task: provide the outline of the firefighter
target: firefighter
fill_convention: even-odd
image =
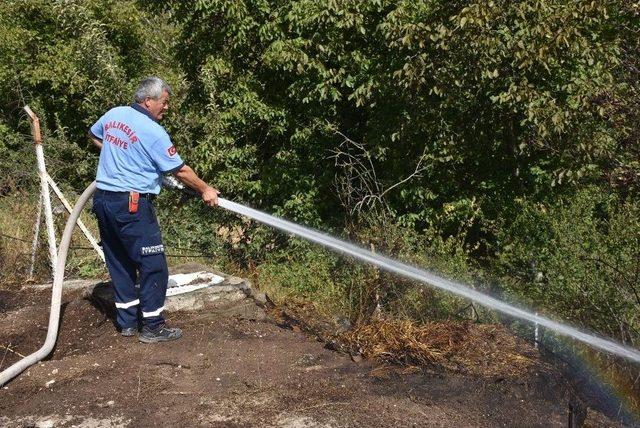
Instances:
[[[132,337],[139,331],[138,337],[141,342],[150,343],[174,340],[181,337],[182,331],[178,328],[171,328],[165,324],[163,312],[168,280],[168,270],[164,247],[153,203],[154,199],[161,189],[163,175],[172,174],[181,182],[200,193],[203,201],[210,206],[217,205],[218,191],[199,178],[190,167],[183,162],[165,129],[158,123],[168,110],[171,87],[158,77],[149,77],[142,80],[136,91],[133,105],[116,107],[106,113],[91,126],[88,137],[101,150],[96,178],[97,188],[93,202],[93,210],[98,220],[99,229],[107,267],[113,283],[117,313],[117,322],[123,336]]]

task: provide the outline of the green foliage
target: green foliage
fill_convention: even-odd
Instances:
[[[293,239],[286,245],[279,244],[274,240],[268,245],[263,245],[263,259],[256,270],[257,286],[269,293],[277,302],[299,296],[315,302],[330,312],[344,314],[356,321],[368,321],[370,317],[380,313],[406,318],[425,320],[444,319],[468,314],[460,314],[469,304],[461,299],[433,289],[423,284],[418,284],[344,256],[339,256],[313,244]],[[452,239],[443,240],[434,234],[418,235],[410,229],[385,225],[379,225],[360,230],[356,240],[365,243],[377,253],[389,255],[410,264],[417,265],[454,279],[471,283],[481,273],[468,263],[468,252],[463,249],[461,243]]]
[[[399,222],[415,228],[436,228],[444,235],[455,235],[461,227],[470,227],[469,236],[482,252],[490,249],[493,223],[510,214],[514,199],[524,194],[539,198],[576,188],[586,183],[608,181],[623,174],[627,187],[637,181],[637,154],[631,145],[619,145],[636,128],[625,107],[635,102],[630,80],[621,85],[620,78],[629,74],[622,54],[634,38],[629,28],[638,18],[623,2],[558,1],[526,2],[488,1],[477,2],[405,1],[343,2],[325,1],[219,1],[197,2],[194,8],[181,2],[166,2],[184,28],[178,57],[193,84],[191,97],[205,115],[193,159],[207,176],[227,192],[294,219],[313,224],[340,221],[340,200],[334,189],[334,178],[343,178],[331,155],[343,140],[336,130],[366,147],[383,197]]]
[[[553,314],[560,314],[565,318],[636,345],[640,339],[640,322],[637,316],[640,310],[640,206],[635,202],[620,202],[615,195],[609,195],[596,188],[590,188],[552,204],[520,202],[520,213],[511,224],[503,229],[500,237],[501,249],[497,262],[504,275],[504,283],[512,293]]]
[[[25,116],[17,114],[24,104],[29,104],[40,119],[46,141],[45,152],[52,161],[50,172],[55,176],[78,185],[87,182],[95,173],[96,157],[87,155],[88,142],[86,135],[88,127],[110,107],[130,102],[134,86],[143,75],[166,70],[162,63],[168,61],[168,53],[156,54],[158,30],[167,26],[164,22],[144,15],[134,1],[93,0],[87,1],[64,0],[49,2],[38,0],[8,0],[0,4],[0,98],[0,124],[14,131],[13,140],[26,140],[16,132],[27,133],[28,125],[19,122]],[[168,73],[171,78],[176,73]]]
[[[331,295],[336,295],[336,280],[332,274],[335,270],[339,259],[333,255],[304,242],[294,241],[292,244],[294,251],[270,253],[264,262],[257,270],[260,284],[280,290],[279,294],[292,295],[306,297],[317,295],[323,295],[328,296],[327,301],[331,300]]]
[[[0,196],[22,188],[34,186],[37,177],[35,173],[36,167],[35,153],[31,146],[25,145],[24,140],[19,133],[0,121],[0,169],[3,173],[0,176]]]

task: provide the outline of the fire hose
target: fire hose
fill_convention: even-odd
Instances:
[[[46,339],[42,347],[38,350],[15,363],[0,373],[0,387],[29,367],[45,358],[51,352],[54,347],[56,342],[59,324],[62,293],[62,286],[66,261],[73,230],[83,208],[95,191],[96,185],[94,180],[81,195],[77,201],[69,217],[64,230],[59,247],[55,272],[52,288],[51,308],[50,313]]]

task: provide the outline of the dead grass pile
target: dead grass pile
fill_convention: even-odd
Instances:
[[[361,353],[365,358],[397,364],[423,366],[467,373],[485,377],[510,378],[520,376],[535,365],[542,369],[543,364],[537,357],[537,352],[530,345],[514,336],[501,325],[478,325],[470,323],[444,322],[432,322],[420,325],[406,320],[374,320],[366,324],[360,325],[340,336],[355,351]]]
[[[529,343],[517,337],[504,326],[496,324],[477,324],[470,322],[437,322],[419,323],[408,320],[394,319],[375,319],[353,326],[346,326],[320,312],[311,302],[291,301],[273,308],[271,314],[279,325],[296,330],[301,330],[313,335],[325,343],[329,348],[388,364],[422,368],[437,371],[445,370],[494,379],[508,379],[521,378],[531,371],[551,373],[553,369],[540,358],[538,351]]]
[[[365,358],[379,360],[399,364],[452,367],[449,362],[452,352],[460,347],[460,343],[465,335],[468,328],[467,324],[455,324],[447,325],[434,323],[418,326],[407,320],[375,320],[370,323],[357,326],[352,330],[344,334],[343,338],[357,351],[361,353]]]

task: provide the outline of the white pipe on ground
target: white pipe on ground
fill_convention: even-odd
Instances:
[[[54,270],[55,273],[52,288],[51,308],[47,333],[44,345],[40,349],[15,363],[0,373],[0,387],[29,367],[45,358],[53,349],[57,338],[59,323],[62,292],[62,285],[64,277],[64,273],[68,251],[75,225],[84,206],[93,194],[96,188],[96,184],[94,180],[86,189],[78,199],[73,210],[70,215],[61,239],[59,250],[57,257],[57,263]]]

